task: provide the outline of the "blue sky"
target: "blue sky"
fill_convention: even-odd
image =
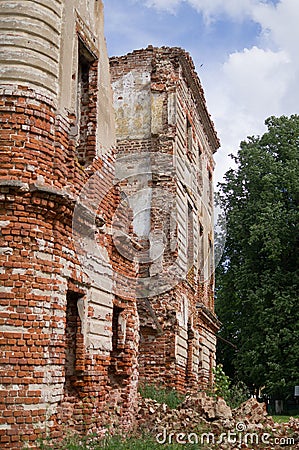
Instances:
[[[208,108],[216,127],[222,145],[216,156],[216,181],[221,180],[224,173],[233,164],[228,154],[237,152],[240,141],[251,135],[261,134],[265,131],[264,120],[271,115],[288,115],[299,112],[299,91],[297,86],[299,78],[299,0],[104,0],[105,14],[105,32],[109,55],[121,55],[150,44],[156,46],[178,46],[186,49],[192,56],[205,92]]]

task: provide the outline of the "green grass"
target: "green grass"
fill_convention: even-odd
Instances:
[[[123,436],[110,436],[104,439],[100,439],[95,435],[80,437],[72,433],[65,437],[63,441],[59,444],[54,444],[48,439],[40,439],[38,443],[38,449],[43,450],[131,450],[197,450],[210,448],[206,446],[198,444],[187,444],[167,443],[163,444],[157,441],[154,436],[148,434],[144,435],[121,437]],[[177,408],[183,401],[185,397],[174,389],[165,388],[160,386],[150,385],[144,385],[139,388],[140,395],[144,398],[150,398],[160,403],[164,403],[173,409]],[[281,423],[289,422],[290,417],[299,418],[299,415],[273,415],[274,422]],[[199,427],[196,431],[198,436],[207,431]]]
[[[290,419],[290,417],[299,418],[299,415],[272,415],[274,422],[279,423],[285,423],[289,421]]]
[[[155,439],[151,437],[137,438],[131,437],[133,438],[127,438],[124,440],[118,437],[110,438],[103,447],[98,447],[107,450],[161,450],[161,445]],[[176,445],[166,445],[162,448],[169,449],[178,450],[182,448],[182,446]]]
[[[145,385],[139,387],[139,392],[143,398],[149,398],[154,400],[160,403],[164,403],[168,405],[171,409],[175,409],[185,400],[185,396],[179,393],[174,389],[165,388],[160,386],[153,385],[149,385],[145,384]]]
[[[163,450],[197,450],[201,448],[197,445],[193,444],[187,444],[181,445],[174,443],[162,445],[163,444],[157,442],[154,437],[150,436],[138,437],[129,437],[123,438],[119,436],[115,436],[100,440],[94,436],[87,438],[80,438],[74,435],[71,435],[66,438],[58,445],[55,441],[55,446],[47,439],[38,441],[38,448],[42,450],[66,450]]]

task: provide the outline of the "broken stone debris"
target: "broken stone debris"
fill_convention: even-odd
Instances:
[[[243,403],[237,409],[231,409],[222,397],[214,398],[203,392],[194,394],[190,394],[177,409],[171,409],[165,404],[161,404],[154,400],[139,397],[139,404],[137,418],[139,430],[148,430],[155,436],[164,431],[168,437],[172,432],[175,436],[181,433],[197,433],[198,437],[202,433],[212,433],[215,437],[215,443],[209,443],[209,448],[226,449],[238,449],[243,448],[252,449],[267,448],[268,450],[286,448],[299,449],[299,419],[292,418],[286,423],[281,424],[275,423],[272,417],[267,414],[265,403],[259,403],[256,399],[252,398]],[[261,437],[264,433],[268,433],[273,439],[269,438],[273,446],[265,445],[260,443],[254,444],[242,442],[236,444],[216,443],[221,434],[230,432],[240,433],[245,437],[246,433],[254,433]],[[294,443],[288,446],[285,439],[290,437],[294,438]],[[280,441],[281,445],[274,445],[274,438]]]

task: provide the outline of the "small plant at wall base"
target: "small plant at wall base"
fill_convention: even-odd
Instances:
[[[230,391],[230,386],[231,382],[228,376],[224,372],[222,364],[220,364],[213,368],[214,380],[214,382],[211,393],[210,392],[211,396],[216,397],[221,397],[225,399],[226,401],[229,397]]]
[[[176,409],[183,401],[185,398],[185,396],[177,392],[177,390],[154,385],[145,384],[139,386],[139,391],[140,395],[144,398],[149,398],[156,401],[161,404],[164,403],[172,409]]]
[[[240,406],[240,404],[244,402],[250,398],[250,392],[247,386],[246,385],[243,381],[237,381],[235,384],[231,385],[229,394],[229,398],[227,400],[228,405],[232,408],[236,408]]]
[[[218,364],[213,370],[214,376],[214,384],[212,390],[209,394],[214,397],[222,397],[231,408],[236,408],[250,397],[250,392],[246,385],[241,381],[239,381],[232,385],[229,377],[224,372],[222,364]]]

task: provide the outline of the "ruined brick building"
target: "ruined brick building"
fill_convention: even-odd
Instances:
[[[219,143],[205,104],[204,94],[190,57],[184,50],[177,48],[148,48],[121,57],[112,58],[110,63],[116,121],[117,151],[116,169],[118,178],[120,173],[120,188],[133,212],[133,231],[148,252],[141,259],[137,297],[137,305],[140,324],[140,339],[138,357],[140,381],[165,384],[183,390],[196,384],[205,385],[210,382],[214,361],[216,340],[215,336],[219,323],[214,315],[213,276],[213,153],[217,150]]]
[[[103,6],[100,0],[8,0],[0,4],[1,52],[0,75],[0,328],[1,333],[0,390],[0,448],[19,449],[26,441],[31,448],[42,431],[58,438],[67,428],[100,430],[107,425],[130,427],[134,420],[138,382],[160,382],[181,390],[210,382],[215,352],[215,334],[219,325],[213,311],[213,258],[212,199],[213,155],[219,143],[207,111],[201,86],[190,58],[184,50],[167,48],[142,50],[111,60],[111,81],[103,29]]]

